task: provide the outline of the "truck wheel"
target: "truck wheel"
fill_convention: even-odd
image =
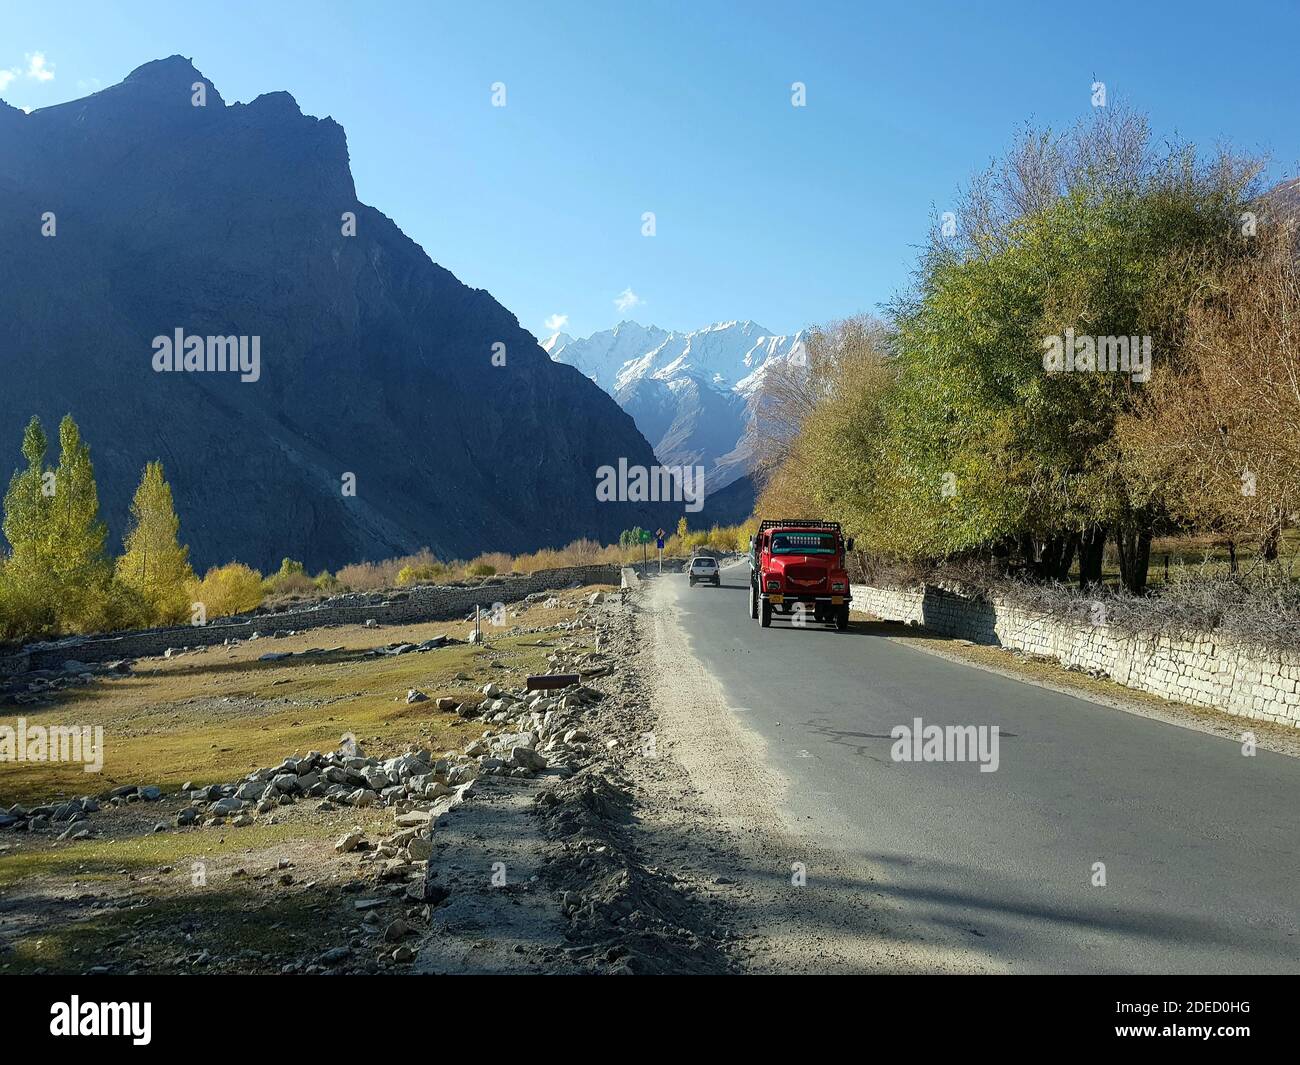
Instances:
[[[749,588],[749,613],[751,619],[758,619],[758,594],[752,581]]]
[[[839,631],[844,631],[848,629],[850,612],[848,604],[836,609],[835,618],[835,628]]]
[[[773,609],[772,604],[768,601],[764,600],[761,604],[761,621],[760,623],[762,627],[771,627]]]

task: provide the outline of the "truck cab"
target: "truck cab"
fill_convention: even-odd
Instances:
[[[839,523],[803,520],[765,520],[750,542],[750,577],[749,606],[751,618],[760,620],[761,627],[770,627],[774,614],[786,615],[797,626],[811,621],[833,625],[842,632],[848,625],[851,597],[845,553],[853,548],[853,540],[844,541]]]

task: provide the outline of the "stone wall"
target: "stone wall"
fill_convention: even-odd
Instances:
[[[336,596],[299,608],[267,610],[215,620],[204,626],[181,626],[100,636],[76,637],[45,644],[33,644],[12,655],[0,657],[0,675],[19,673],[28,669],[59,668],[65,660],[93,662],[158,655],[170,647],[219,644],[229,638],[245,639],[254,632],[269,634],[277,630],[300,630],[332,625],[363,623],[372,617],[382,625],[404,624],[461,618],[477,605],[489,610],[494,603],[517,602],[529,594],[583,584],[619,584],[619,565],[599,565],[542,571],[526,576],[494,577],[475,587],[420,586],[392,594],[353,594]]]
[[[1214,708],[1245,717],[1300,727],[1300,656],[1250,646],[1208,633],[1179,636],[1131,634],[1103,625],[1080,624],[1025,609],[1002,600],[977,598],[930,584],[907,589],[853,585],[854,607],[883,619],[921,625],[934,632],[1051,658],[1070,668],[1107,677],[1123,685],[1185,703]]]

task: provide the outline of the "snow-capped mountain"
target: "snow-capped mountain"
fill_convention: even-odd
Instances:
[[[690,332],[671,331],[628,321],[580,340],[559,332],[541,343],[552,359],[577,368],[615,398],[653,447],[660,462],[666,465],[704,465],[708,490],[714,492],[752,472],[753,421],[757,416],[763,378],[776,367],[802,367],[804,334],[777,336],[752,322],[723,322]]]

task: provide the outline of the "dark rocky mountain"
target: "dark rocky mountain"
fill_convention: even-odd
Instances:
[[[562,544],[582,535],[612,541],[623,527],[674,524],[679,507],[597,502],[596,470],[607,463],[654,464],[653,452],[628,415],[578,370],[553,362],[506,308],[437,265],[386,216],[356,200],[344,130],[332,120],[306,117],[286,92],[230,106],[188,60],[175,56],[139,67],[121,84],[80,100],[26,114],[0,102],[0,469],[18,466],[22,427],[37,412],[53,437],[58,417],[71,411],[91,445],[104,511],[117,546],[141,468],[160,458],[173,485],[184,537],[199,567],[236,558],[266,568],[287,554],[318,568],[430,546],[443,557]],[[232,372],[154,372],[154,340],[180,330],[193,337],[260,336],[260,378],[248,383]],[[344,212],[356,212],[356,236],[342,235]],[[206,107],[191,103],[195,82],[206,83]],[[42,236],[44,213],[54,212],[56,236]],[[493,344],[505,344],[506,366],[492,365]],[[356,474],[355,498],[341,491],[345,473]]]

